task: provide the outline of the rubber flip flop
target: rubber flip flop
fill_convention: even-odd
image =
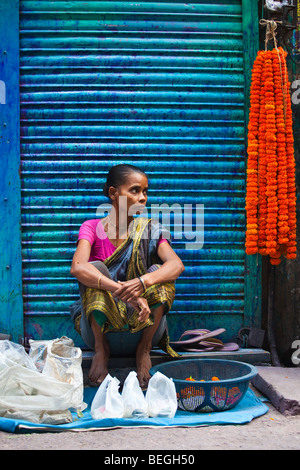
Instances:
[[[227,342],[229,343],[224,343],[223,348],[222,346],[221,351],[234,351],[239,350],[239,345],[237,343],[231,342]]]
[[[171,347],[173,345],[182,346],[195,343],[199,343],[201,341],[209,338],[213,338],[214,336],[222,333],[226,331],[223,327],[218,329],[214,330],[213,331],[201,329],[193,330],[188,330],[183,333],[180,337],[178,341],[174,341],[170,342]],[[184,340],[182,338],[186,337],[184,336],[192,336],[190,339]]]
[[[235,351],[239,349],[239,348],[238,344],[234,343],[225,343],[222,345],[213,347],[203,347],[200,343],[196,348],[192,346],[196,345],[191,345],[191,348],[183,347],[184,351],[189,352],[200,352],[213,351],[217,352],[228,351]]]
[[[215,348],[213,347],[208,347],[204,346],[202,347],[200,346],[196,348],[190,347],[183,347],[182,350],[186,352],[198,352],[198,353],[202,352],[206,352],[215,351]]]
[[[218,350],[224,346],[224,343],[220,340],[216,338],[209,338],[211,339],[200,341],[201,342],[191,344],[190,347],[183,347],[184,350],[193,352],[210,351]]]
[[[220,340],[216,338],[209,338],[211,339],[204,340],[199,342],[200,345],[216,347],[222,347],[224,345],[223,341]]]
[[[199,329],[187,330],[180,336],[179,340],[180,340],[185,336],[197,336],[202,335],[200,336],[206,335],[210,335],[207,337],[218,335],[226,331],[224,328],[219,328],[212,331],[207,329]]]

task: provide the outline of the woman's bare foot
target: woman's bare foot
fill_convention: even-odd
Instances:
[[[91,316],[91,326],[94,334],[95,340],[95,353],[92,362],[88,377],[90,381],[94,383],[99,384],[103,381],[108,373],[108,363],[110,352],[109,344],[106,336],[102,331],[100,327],[97,323],[92,314]]]
[[[137,375],[141,388],[143,389],[147,388],[150,377],[150,369],[152,365],[150,355],[151,348],[151,344],[145,343],[142,341],[137,345],[136,357]]]
[[[109,349],[108,344],[106,344],[96,350],[93,358],[91,367],[89,373],[89,379],[91,382],[100,384],[105,378],[108,373],[108,369]]]
[[[164,307],[165,306],[161,305],[152,310],[154,320],[154,324],[151,326],[143,329],[142,337],[137,347],[136,356],[137,375],[141,388],[147,389],[150,378],[151,361],[150,353],[152,348],[152,340],[161,320],[164,311]]]

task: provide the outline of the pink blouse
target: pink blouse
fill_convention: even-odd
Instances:
[[[81,226],[79,231],[77,244],[81,238],[89,241],[91,245],[91,251],[89,261],[94,261],[98,260],[103,261],[107,258],[112,255],[117,248],[114,246],[105,233],[103,225],[100,219],[92,219],[84,222]],[[168,240],[163,238],[158,240],[158,244]]]

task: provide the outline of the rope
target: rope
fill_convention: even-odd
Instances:
[[[267,47],[269,40],[274,40],[274,44],[276,49],[277,49],[277,41],[276,36],[277,22],[273,21],[275,20],[270,20],[262,19],[258,22],[263,26],[266,26],[265,48],[265,52],[267,49]]]

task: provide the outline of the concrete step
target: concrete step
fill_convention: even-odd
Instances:
[[[259,364],[270,364],[270,353],[262,349],[255,348],[251,349],[245,348],[240,348],[239,350],[230,352],[228,351],[219,352],[215,351],[205,352],[182,352],[180,359],[199,359],[197,358],[223,359],[232,360],[249,363],[256,366]],[[110,375],[117,377],[121,383],[123,382],[131,370],[135,370],[136,364],[134,355],[130,357],[110,357],[108,366]],[[176,361],[176,358],[171,357],[162,351],[154,348],[151,353],[151,361],[153,366],[170,361]],[[88,371],[91,365],[93,355],[93,351],[83,351],[83,360],[82,365],[85,385],[90,385],[88,378]]]
[[[224,359],[240,361],[253,364],[270,364],[270,352],[257,348],[241,348],[236,351],[226,351],[220,352],[216,351],[204,352],[180,352],[181,357],[178,359],[204,358]],[[109,368],[122,367],[135,367],[135,356],[129,357],[110,357],[109,362]],[[151,358],[153,366],[163,362],[174,360],[174,359],[159,349],[153,349],[151,353]],[[83,351],[83,367],[89,367],[93,357],[93,351]]]

